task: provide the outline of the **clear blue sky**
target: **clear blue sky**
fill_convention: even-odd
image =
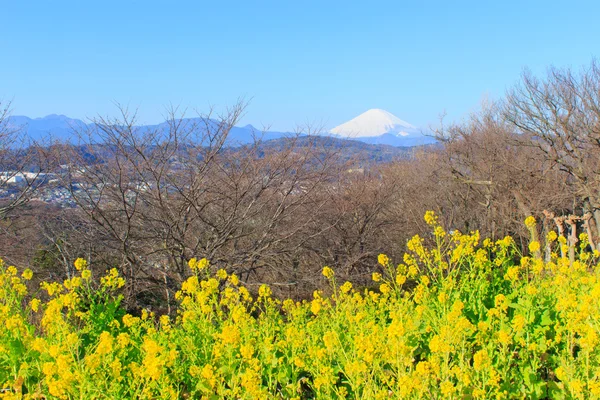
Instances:
[[[37,117],[55,113],[82,118],[115,113],[114,100],[138,108],[141,122],[158,122],[166,104],[172,103],[205,111],[211,104],[218,108],[233,104],[241,95],[253,99],[242,122],[286,131],[306,122],[335,126],[370,108],[383,108],[416,125],[425,127],[446,110],[449,119],[459,119],[478,107],[483,97],[498,98],[518,80],[524,66],[542,75],[548,65],[581,67],[600,54],[600,2],[596,1],[388,1],[210,1],[28,1],[0,0],[0,99],[12,99],[14,114]]]

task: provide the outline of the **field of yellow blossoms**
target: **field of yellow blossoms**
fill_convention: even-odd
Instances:
[[[374,289],[357,289],[348,282],[337,282],[335,271],[325,266],[322,277],[331,283],[328,292],[315,292],[311,301],[275,300],[268,286],[262,286],[254,297],[236,277],[223,270],[213,272],[207,260],[189,260],[190,276],[177,294],[179,305],[176,317],[126,314],[120,304],[119,290],[125,282],[114,269],[95,281],[84,259],[74,262],[79,274],[63,282],[42,283],[41,288],[29,284],[33,272],[0,264],[0,397],[34,399],[174,399],[178,398],[235,399],[327,399],[450,398],[461,399],[517,398],[600,399],[600,268],[597,255],[589,251],[585,235],[580,236],[575,257],[569,257],[566,239],[551,232],[542,241],[529,243],[530,256],[519,254],[511,238],[480,241],[478,233],[445,232],[431,212],[424,217],[433,230],[428,247],[418,235],[408,243],[409,253],[400,261],[379,255],[382,273],[373,273]],[[532,216],[525,221],[529,228],[536,229]]]

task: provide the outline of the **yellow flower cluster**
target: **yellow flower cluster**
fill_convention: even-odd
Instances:
[[[119,306],[119,291],[126,283],[115,268],[95,282],[86,261],[78,258],[74,266],[79,273],[62,282],[42,282],[43,291],[29,290],[33,273],[0,263],[0,374],[0,398],[126,398],[135,399],[218,398],[254,399],[261,398],[319,399],[344,398],[388,399],[451,398],[487,399],[492,398],[600,398],[600,269],[596,256],[580,246],[575,260],[557,254],[565,241],[555,233],[546,235],[546,246],[553,250],[545,260],[519,256],[510,237],[495,241],[486,238],[480,246],[479,233],[445,232],[434,213],[424,216],[433,231],[430,242],[418,235],[408,243],[409,251],[397,266],[383,253],[377,260],[382,270],[371,275],[377,289],[357,287],[348,281],[337,287],[333,268],[322,269],[332,290],[316,291],[309,300],[275,299],[268,285],[260,285],[254,298],[236,275],[220,270],[210,276],[208,260],[189,260],[190,276],[175,295],[180,304],[176,314],[157,316],[145,310],[138,315],[126,314]],[[539,250],[540,242],[530,243],[530,251]],[[525,225],[533,228],[536,219],[529,217]]]
[[[116,268],[112,268],[105,276],[101,278],[101,284],[108,288],[120,288],[124,286],[125,282],[124,278],[120,277],[118,272]]]

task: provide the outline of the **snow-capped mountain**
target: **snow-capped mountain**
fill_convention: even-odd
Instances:
[[[357,140],[368,143],[379,144],[387,144],[397,146],[411,146],[434,143],[435,139],[409,123],[382,109],[370,109],[347,122],[333,128],[330,133],[339,137]]]

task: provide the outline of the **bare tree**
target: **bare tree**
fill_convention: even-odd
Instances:
[[[504,117],[522,133],[531,135],[534,139],[528,144],[542,151],[546,157],[555,167],[568,175],[567,183],[572,183],[583,206],[583,212],[591,212],[594,217],[597,235],[600,235],[600,65],[595,61],[578,73],[568,69],[550,68],[545,79],[538,79],[529,72],[525,72],[520,83],[509,92],[504,108]]]
[[[438,137],[445,144],[440,153],[440,166],[467,196],[471,197],[465,210],[470,210],[470,226],[479,228],[487,237],[502,236],[509,234],[527,238],[527,233],[522,222],[527,216],[537,214],[541,216],[543,209],[563,207],[572,196],[564,190],[559,173],[553,169],[540,150],[530,145],[532,140],[530,135],[519,135],[514,132],[513,127],[506,122],[495,104],[482,107],[481,111],[472,115],[468,121],[460,124],[455,124],[438,131]]]
[[[243,113],[244,105],[240,103],[216,118],[209,114],[195,119],[185,119],[174,110],[170,110],[165,123],[151,130],[136,127],[135,115],[122,108],[120,119],[101,118],[95,121],[86,132],[78,132],[85,145],[74,148],[65,182],[85,219],[95,226],[95,242],[102,242],[110,254],[119,254],[121,267],[128,277],[128,286],[130,297],[140,293],[139,279],[147,287],[166,285],[170,282],[180,282],[188,275],[187,262],[191,257],[206,257],[213,263],[237,272],[245,280],[262,281],[268,275],[271,282],[287,275],[284,271],[303,243],[296,234],[313,226],[326,199],[317,196],[332,180],[336,163],[334,155],[318,146],[310,137],[296,136],[288,138],[282,148],[270,149],[259,140],[239,148],[225,146],[230,131]]]
[[[37,187],[45,180],[48,160],[44,156],[43,148],[27,138],[20,126],[15,126],[10,119],[11,103],[0,103],[0,218],[6,218],[9,212],[29,201],[33,195]]]

